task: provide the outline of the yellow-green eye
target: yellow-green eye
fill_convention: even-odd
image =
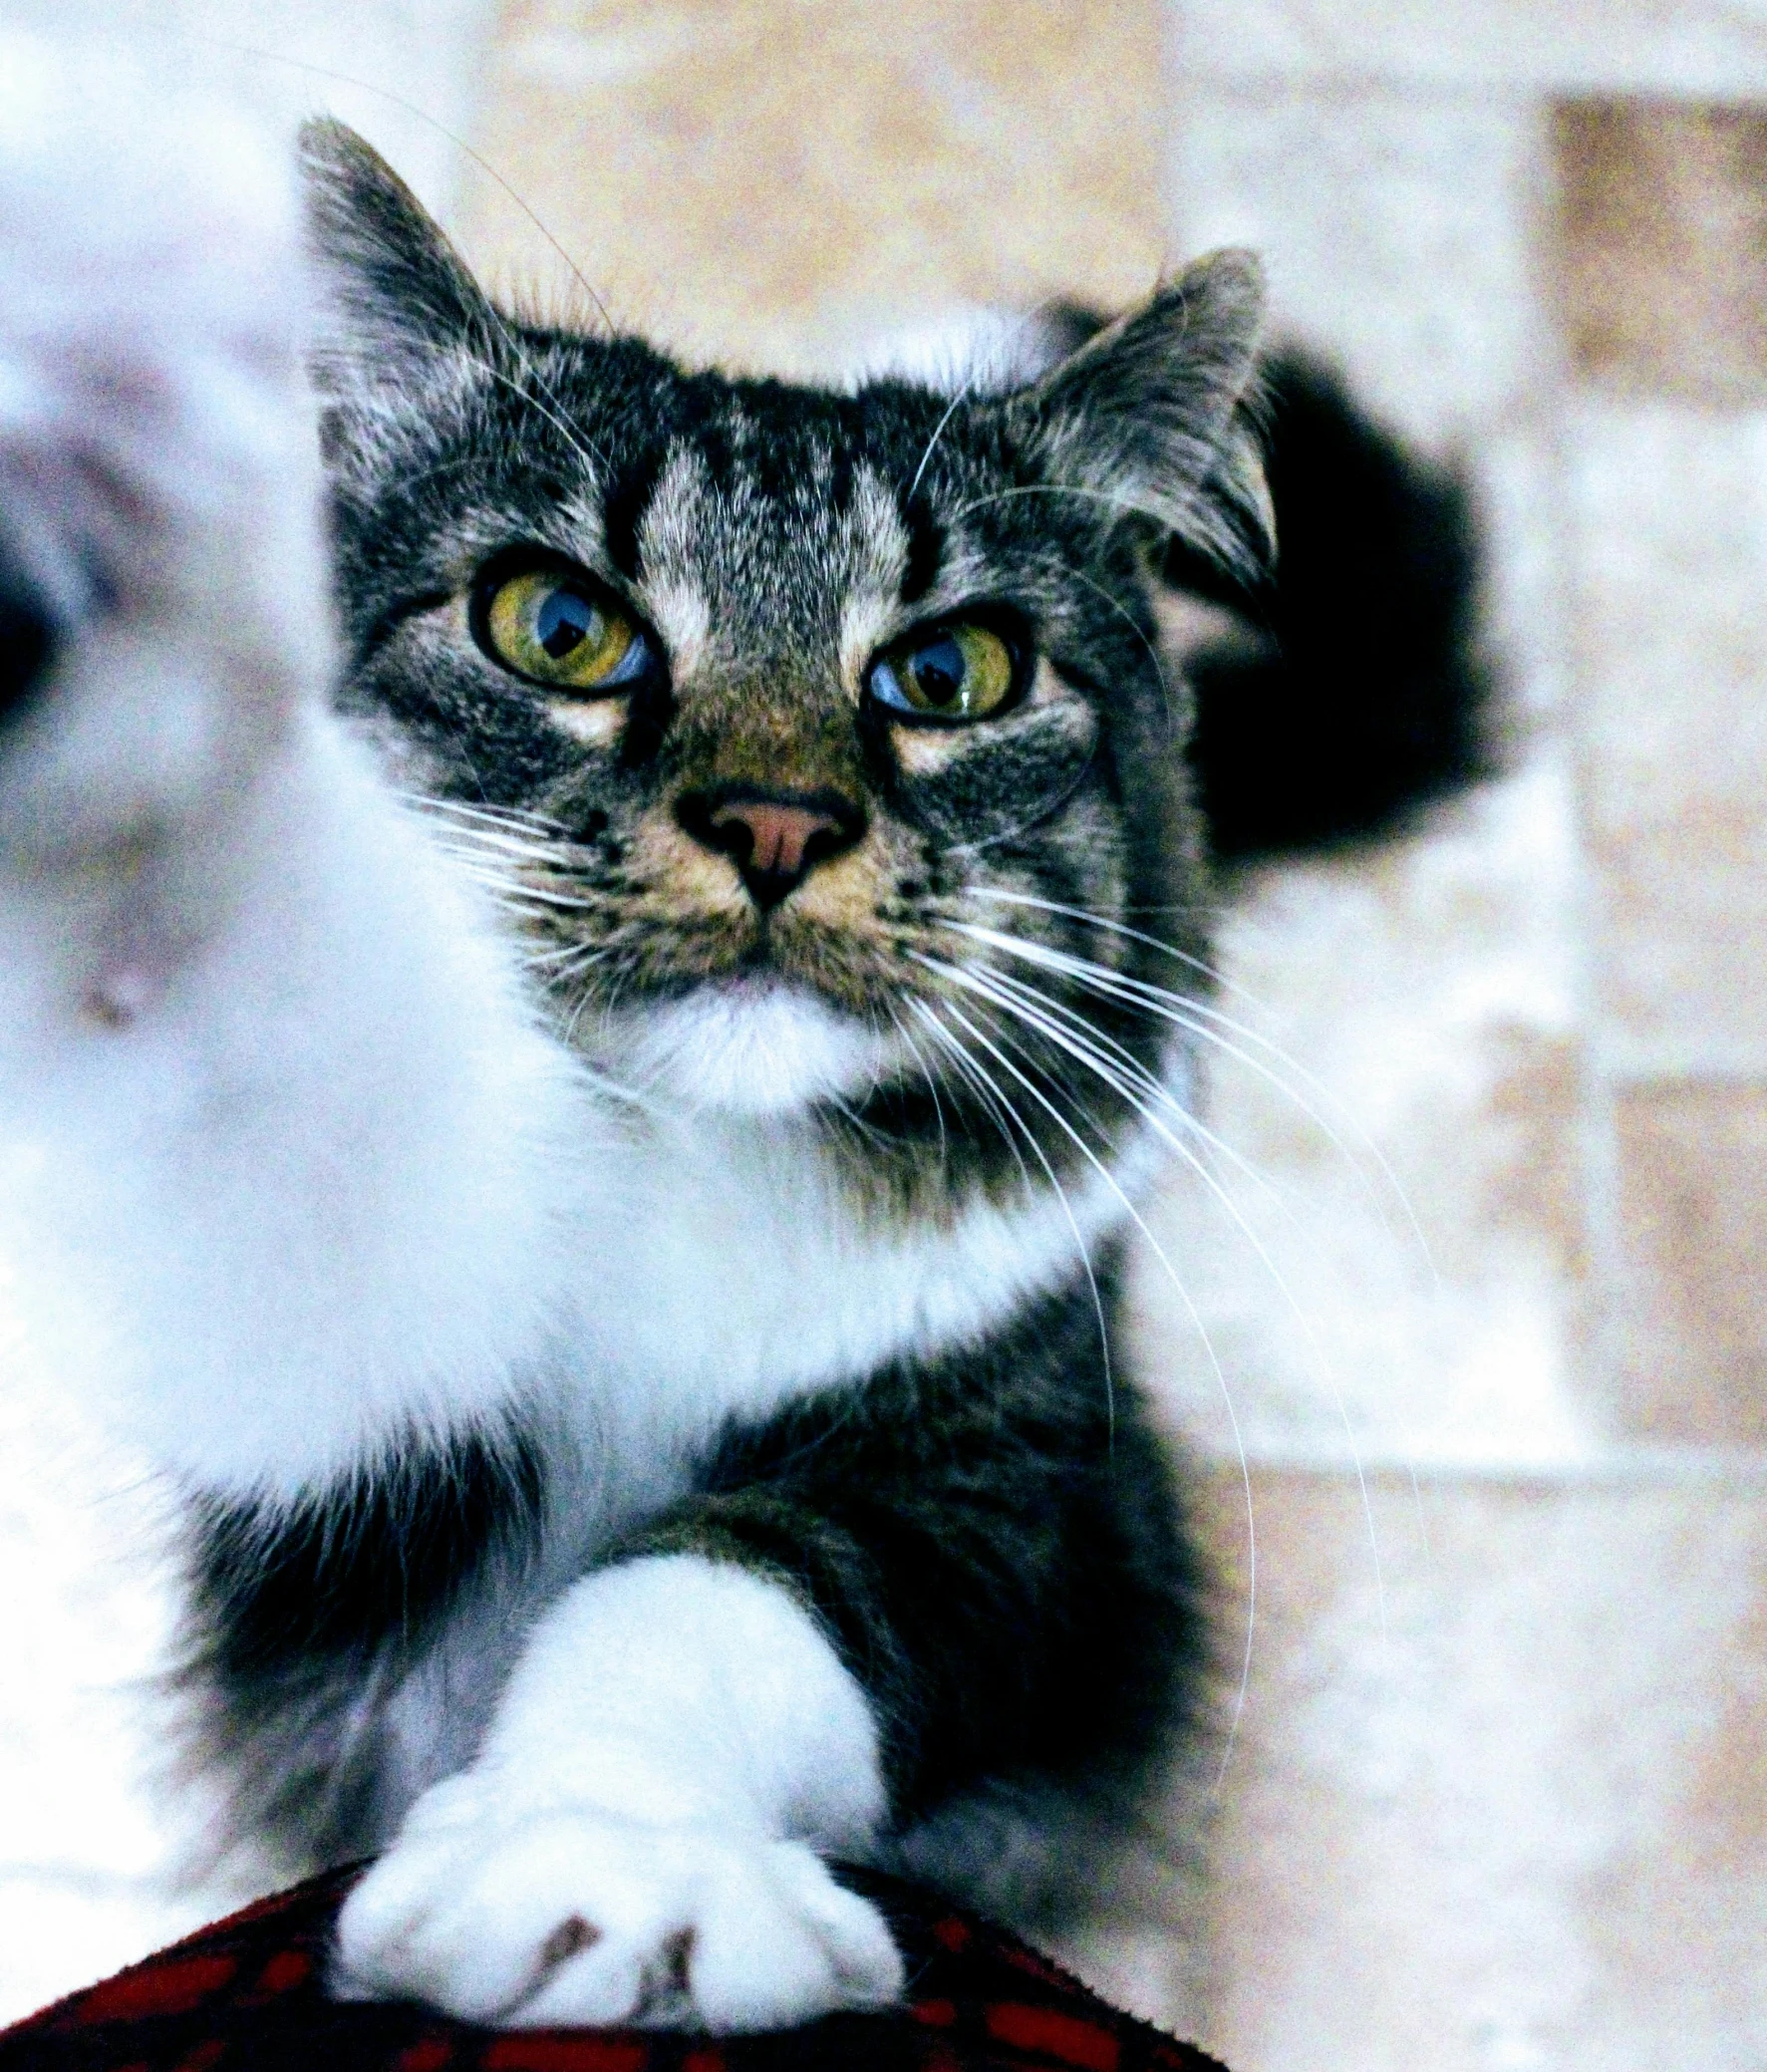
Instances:
[[[999,634],[975,622],[957,622],[917,635],[885,652],[872,666],[867,685],[873,698],[889,710],[911,717],[960,723],[983,719],[1000,710],[1012,694],[1018,674],[1014,652]]]
[[[617,608],[593,594],[586,583],[559,569],[536,569],[517,574],[502,582],[491,594],[482,614],[482,640],[495,659],[524,677],[567,692],[598,693],[624,688],[644,674],[652,657],[643,633]]]

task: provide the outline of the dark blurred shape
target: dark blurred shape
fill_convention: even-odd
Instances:
[[[25,703],[52,666],[57,643],[57,617],[39,585],[33,579],[0,525],[0,725],[4,725]]]
[[[1164,571],[1174,586],[1231,609],[1245,625],[1196,649],[1189,664],[1199,707],[1190,752],[1216,855],[1226,862],[1344,843],[1395,831],[1423,805],[1495,772],[1489,676],[1478,643],[1479,547],[1469,492],[1460,476],[1408,449],[1364,414],[1335,373],[1302,353],[1285,350],[1266,363],[1266,458],[1278,540],[1274,577],[1255,595],[1180,543],[1172,547]]]

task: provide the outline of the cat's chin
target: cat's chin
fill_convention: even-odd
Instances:
[[[853,1015],[834,1008],[801,987],[773,978],[745,978],[706,984],[683,998],[618,1016],[619,1071],[626,1080],[687,1109],[761,1117],[786,1117],[807,1112],[820,1102],[860,1098],[901,1070],[900,1045]]]

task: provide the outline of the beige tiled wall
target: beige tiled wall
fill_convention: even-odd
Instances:
[[[1767,2050],[1767,18],[1742,0],[503,0],[501,14],[311,2],[311,52],[465,129],[488,169],[460,165],[441,132],[357,87],[303,88],[368,121],[494,274],[544,302],[588,308],[566,256],[614,311],[702,355],[794,369],[828,364],[868,331],[984,299],[1131,295],[1192,249],[1241,238],[1267,251],[1280,323],[1332,351],[1394,423],[1465,461],[1490,528],[1487,615],[1511,719],[1511,774],[1393,849],[1260,874],[1238,889],[1221,923],[1238,1054],[1216,1058],[1210,1122],[1252,1168],[1171,1184],[1137,1268],[1143,1360],[1192,1455],[1224,1601],[1223,1740],[1074,1950],[1117,1991],[1192,2032],[1241,2072],[1743,2071]],[[102,1848],[61,1879],[0,1863],[0,1910],[71,1924]],[[203,35],[265,40],[252,9],[184,0]],[[156,1916],[114,1879],[109,1949]],[[134,24],[143,11],[88,0],[83,19]],[[0,1530],[39,1531],[0,1487]]]
[[[1616,1097],[1618,1216],[1623,1251],[1619,1262],[1616,1409],[1624,1429],[1650,1441],[1759,1448],[1767,1441],[1767,1085],[1697,1075],[1621,1087]]]
[[[1744,2068],[1763,2061],[1761,1940],[1767,1825],[1761,1790],[1767,1719],[1767,1515],[1760,1485],[1628,1477],[1371,1477],[1366,1508],[1353,1482],[1276,1469],[1256,1477],[1265,1607],[1237,1774],[1230,1770],[1205,1906],[1207,1959],[1196,2009],[1205,2033],[1235,2068]]]
[[[497,176],[470,174],[463,224],[467,246],[501,273],[572,295],[557,255],[499,182],[506,179],[623,322],[642,323],[690,350],[771,366],[823,358],[910,308],[1079,292],[1116,300],[1154,274],[1168,250],[1158,171],[1162,141],[1159,12],[1151,0],[914,0],[858,6],[827,0],[757,6],[719,0],[506,0],[476,138]]]
[[[1767,378],[1767,112],[1757,107],[1605,97],[1561,101],[1553,110],[1553,132],[1561,201],[1551,250],[1567,352],[1580,378],[1620,393],[1732,405],[1760,397]]]

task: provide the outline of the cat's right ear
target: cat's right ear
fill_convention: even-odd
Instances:
[[[494,311],[446,237],[405,183],[361,137],[336,119],[318,118],[302,127],[299,158],[306,198],[309,243],[318,280],[320,306],[314,370],[321,392],[333,403],[372,405],[377,395],[420,391],[424,370],[461,350],[483,351],[495,324]]]
[[[1050,477],[1083,498],[1147,525],[1160,548],[1179,541],[1246,582],[1259,579],[1273,547],[1271,511],[1258,427],[1258,347],[1264,302],[1263,270],[1252,252],[1225,249],[1196,262],[1139,308],[1100,328],[1014,401],[1013,408]]]

